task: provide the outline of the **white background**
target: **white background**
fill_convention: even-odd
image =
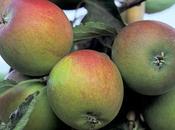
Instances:
[[[156,20],[161,21],[170,25],[175,28],[175,5],[161,12],[152,14],[145,14],[144,17],[145,20]],[[81,19],[83,15],[87,13],[87,11],[83,9],[81,9],[75,12],[76,11],[65,11],[66,15],[68,16],[70,20],[73,20],[75,16],[76,17],[81,17]],[[8,73],[10,67],[6,64],[4,60],[0,57],[0,73],[6,74],[7,73]],[[79,22],[78,20],[76,24],[79,24]]]

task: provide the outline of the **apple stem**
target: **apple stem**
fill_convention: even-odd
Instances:
[[[42,83],[45,81],[42,79],[28,79],[30,80],[25,80],[18,83],[17,85],[29,83],[39,82]]]

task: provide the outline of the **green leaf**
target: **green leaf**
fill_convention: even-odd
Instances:
[[[125,25],[121,18],[120,14],[117,7],[114,2],[114,0],[84,0],[85,2],[85,7],[88,11],[88,13],[83,20],[83,23],[90,21],[98,21],[108,24],[106,25],[111,25],[118,33]]]
[[[73,31],[74,31],[74,43],[78,42],[79,41],[91,39],[96,38],[103,36],[115,36],[116,34],[116,33],[115,29],[111,26],[101,22],[95,22],[91,21],[86,23],[75,27]]]
[[[4,78],[6,76],[4,75],[0,73],[0,82],[3,81]]]
[[[4,80],[0,82],[0,88],[6,86],[13,86],[17,84],[15,81],[5,80]]]
[[[9,122],[6,124],[2,122],[0,125],[0,130],[23,130],[29,120],[30,116],[32,112],[35,107],[35,105],[37,101],[37,97],[40,92],[38,91],[30,95],[26,98],[24,102],[22,102],[16,110],[11,114],[9,118]],[[45,87],[44,89],[46,89]]]
[[[13,81],[8,80],[4,80],[0,82],[0,95],[7,90],[12,87],[16,85],[17,83]]]

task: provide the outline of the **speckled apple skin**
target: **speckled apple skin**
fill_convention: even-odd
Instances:
[[[175,29],[166,24],[156,21],[145,21],[141,21],[133,23],[129,25],[122,29],[122,30],[118,35],[115,40],[112,49],[112,60],[116,63],[123,78],[127,84],[127,86],[140,93],[146,95],[159,95],[164,93],[174,86],[175,82],[174,78],[175,76],[175,38]],[[156,56],[161,54],[163,51],[164,57],[164,62],[160,68],[154,63]]]
[[[175,116],[174,112],[175,108],[175,102],[174,104],[175,96],[175,88],[172,89],[167,93],[160,96],[154,98],[151,103],[147,106],[145,106],[145,109],[143,113],[144,118],[148,125],[151,129],[152,130],[174,130],[175,128],[175,122],[174,124]]]
[[[93,129],[98,129],[104,126],[114,119],[114,118],[118,113],[120,109],[122,103],[123,97],[123,83],[119,72],[115,64],[111,61],[109,57],[103,53],[98,52],[91,50],[82,50],[71,53],[60,61],[53,69],[49,77],[48,84],[48,94],[49,102],[53,110],[59,118],[67,124],[76,129],[81,130],[89,130],[93,124],[88,123],[87,114],[92,115],[98,119],[101,122],[94,125]]]
[[[13,68],[27,75],[34,76],[40,76],[48,74],[54,65],[64,56],[70,51],[72,45],[73,37],[72,27],[70,23],[62,10],[53,3],[46,0],[12,0],[10,4],[6,8],[3,13],[7,22],[4,24],[0,24],[0,54],[9,65]]]

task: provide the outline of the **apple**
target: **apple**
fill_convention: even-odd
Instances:
[[[121,107],[123,98],[123,84],[120,73],[117,68],[117,67],[110,59],[107,55],[96,51],[90,50],[80,50],[71,53],[58,62],[51,72],[49,76],[47,87],[47,91],[49,102],[53,110],[60,119],[67,124],[73,128],[80,130],[87,130],[91,129],[95,130],[100,128],[111,122],[118,113]]]
[[[40,76],[48,74],[54,65],[65,55],[69,52],[72,46],[73,36],[72,27],[69,21],[63,11],[53,3],[46,0],[12,0],[5,8],[2,13],[0,17],[1,22],[0,23],[0,53],[3,59],[13,68],[26,75],[33,76]]]
[[[174,112],[175,108],[175,101],[174,103],[175,97],[175,89],[173,88],[172,90],[167,93],[163,95],[156,97],[152,100],[148,106],[146,106],[143,114],[146,122],[151,129],[152,130],[175,130],[175,122],[174,124],[175,116]]]
[[[149,13],[154,13],[162,11],[170,7],[174,4],[175,4],[175,0],[146,0],[146,12]]]
[[[145,3],[144,1],[141,5],[137,6],[135,6],[127,10],[122,13],[121,14],[122,18],[124,21],[125,22],[128,24],[138,21],[143,20],[145,11]]]
[[[125,27],[121,31],[115,39],[114,43],[112,47],[112,59],[117,65],[122,76],[128,87],[132,89],[141,94],[148,95],[159,95],[165,93],[174,86],[175,82],[174,78],[175,76],[175,57],[174,59],[175,53],[175,29],[168,25],[164,23],[157,21],[146,20],[144,21],[140,21],[132,23]]]
[[[56,116],[51,109],[48,102],[46,91],[46,89],[42,91],[41,91],[44,87],[44,85],[42,83],[38,82],[32,82],[29,80],[30,81],[25,81],[21,82],[15,86],[8,89],[0,95],[0,120],[4,122],[7,122],[10,115],[25,99],[25,98],[31,94],[32,94],[37,91],[40,91],[38,99],[36,103],[36,105],[27,124],[24,129],[25,130],[55,130],[58,126],[60,122],[59,121]]]

